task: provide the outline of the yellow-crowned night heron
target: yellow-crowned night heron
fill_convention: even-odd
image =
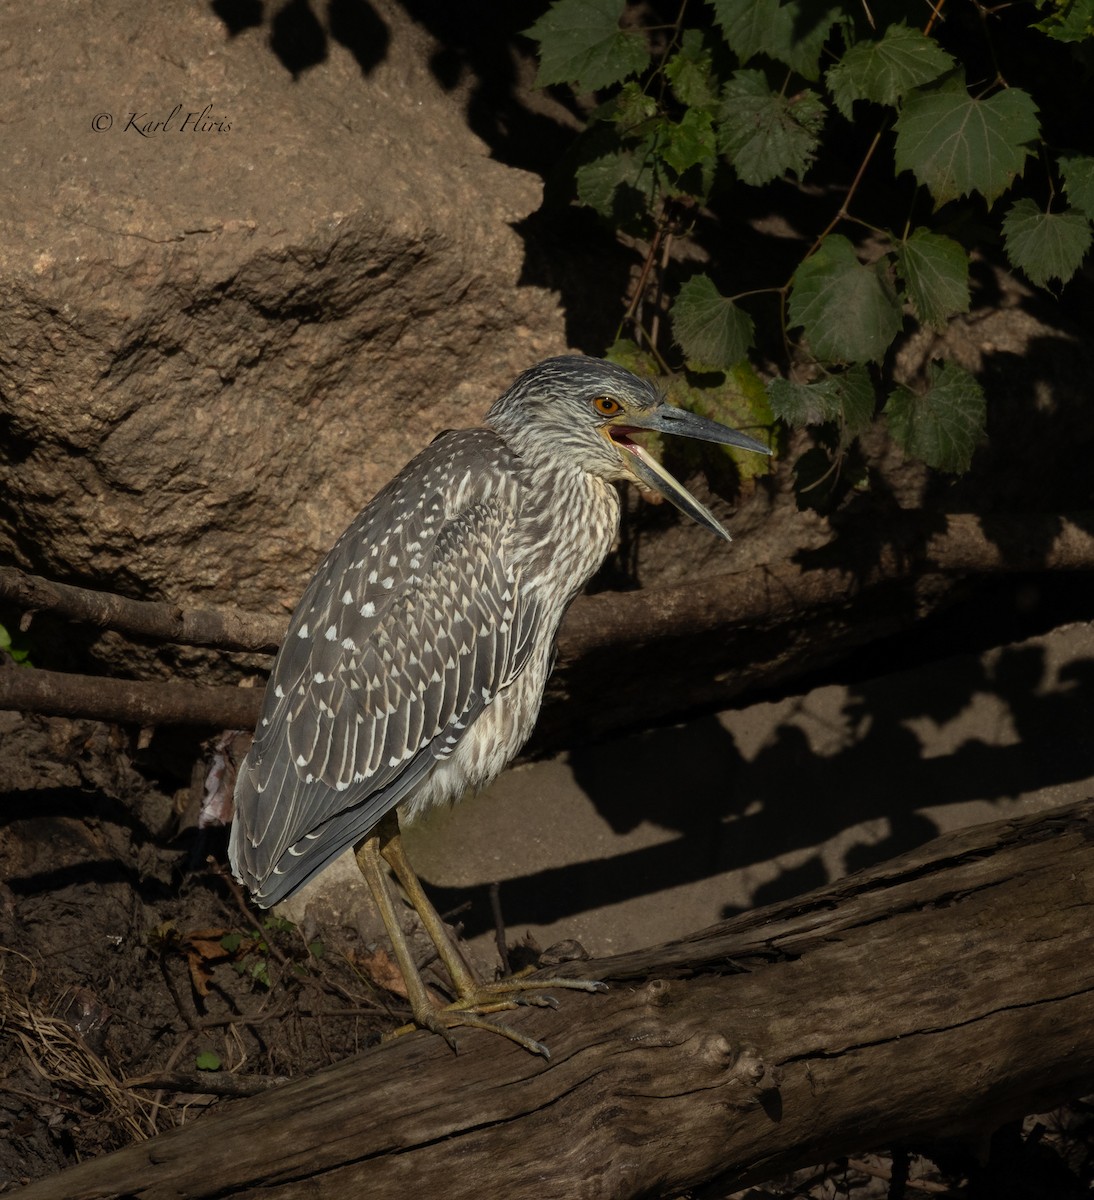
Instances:
[[[401,848],[397,811],[406,819],[490,783],[512,759],[532,732],[553,658],[556,633],[567,607],[607,556],[619,528],[620,501],[615,482],[629,480],[658,491],[705,526],[730,540],[713,516],[629,437],[638,430],[676,434],[767,453],[767,447],[742,434],[667,404],[652,384],[613,364],[575,356],[550,359],[524,373],[489,410],[485,427],[441,434],[382,489],[345,531],[308,584],[273,668],[253,746],[239,771],[229,852],[234,873],[264,907],[284,899],[351,844],[384,921],[405,979],[415,1022],[453,1041],[450,1026],[467,1025],[498,1031],[539,1054],[546,1048],[482,1015],[512,1005],[523,989],[563,986],[599,989],[587,980],[477,982],[423,891]],[[458,999],[449,1009],[434,1010],[411,956],[386,885],[384,861],[398,877],[452,978]]]

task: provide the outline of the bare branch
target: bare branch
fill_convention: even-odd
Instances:
[[[102,627],[166,642],[213,646],[226,650],[275,651],[285,631],[287,619],[220,609],[186,609],[167,603],[134,600],[113,594],[53,582],[10,567],[0,567],[0,598],[29,612],[46,611]]]
[[[209,687],[185,682],[148,682],[69,674],[19,667],[0,669],[0,711],[13,710],[149,726],[181,724],[234,729],[253,729],[257,721],[263,694],[262,688]]]

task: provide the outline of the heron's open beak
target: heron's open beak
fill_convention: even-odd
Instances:
[[[661,465],[657,462],[639,445],[630,440],[629,434],[638,431],[651,431],[732,446],[763,454],[771,454],[770,449],[751,437],[693,413],[667,404],[663,404],[645,413],[629,412],[619,423],[606,425],[605,433],[627,457],[631,470],[643,484],[662,495],[688,516],[730,542],[730,535],[707,508],[694,497]]]

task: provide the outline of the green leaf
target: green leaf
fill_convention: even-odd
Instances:
[[[685,376],[673,378],[668,385],[668,395],[673,403],[724,425],[743,430],[765,441],[763,434],[773,424],[773,417],[763,383],[747,361],[741,361],[720,376],[720,381],[697,386]],[[718,446],[717,450],[732,462],[739,478],[743,480],[767,475],[770,471],[770,460],[765,456],[729,446]],[[687,441],[677,438],[672,453],[686,453]]]
[[[657,114],[657,102],[645,92],[637,81],[629,81],[623,85],[619,92],[614,98],[599,109],[595,115],[610,118],[622,135],[633,134]]]
[[[718,96],[718,87],[713,75],[711,51],[704,45],[701,31],[692,28],[684,31],[679,51],[669,59],[664,68],[664,73],[669,81],[676,99],[682,104],[690,107],[709,108],[716,103]]]
[[[804,384],[778,377],[769,382],[767,390],[773,414],[792,428],[797,428],[826,423],[834,418],[830,396],[825,388],[816,384]]]
[[[1055,11],[1033,26],[1056,40],[1064,42],[1082,42],[1094,33],[1094,0],[1056,0],[1054,5]]]
[[[829,375],[813,383],[802,384],[779,378],[773,379],[767,387],[773,413],[793,428],[836,422],[840,424],[846,441],[860,434],[872,423],[876,402],[874,387],[866,367],[856,365],[839,374]]]
[[[801,264],[794,277],[789,303],[790,325],[802,327],[813,352],[818,358],[835,362],[880,361],[902,326],[902,309],[882,265],[866,266],[858,261],[851,243],[840,235],[830,235],[814,255]]]
[[[30,648],[21,634],[17,633],[14,636],[0,623],[0,655],[6,655],[16,665],[31,667]]]
[[[839,403],[844,440],[848,440],[864,432],[873,422],[877,399],[874,386],[867,369],[860,365],[853,365],[846,371],[830,379],[829,384]]]
[[[678,124],[667,123],[665,130],[667,138],[661,152],[664,160],[677,174],[682,174],[690,168],[697,165],[713,164],[717,148],[711,115],[704,110],[691,108]]]
[[[1074,210],[1057,213],[1043,212],[1032,199],[1024,198],[1017,201],[1008,211],[1002,223],[1006,252],[1013,265],[1021,270],[1036,286],[1045,286],[1053,277],[1065,284],[1077,271],[1091,244],[1092,237],[1090,222],[1086,216]]]
[[[633,339],[622,337],[616,339],[604,354],[605,359],[621,366],[641,377],[655,377],[658,373],[658,367],[655,359],[649,352],[641,349]]]
[[[807,79],[819,79],[820,55],[831,28],[842,15],[841,8],[832,6],[825,0],[791,0],[783,5],[777,0],[708,0],[728,44],[742,64],[761,53],[786,65]]]
[[[220,940],[220,945],[226,952],[233,953],[238,950],[243,940],[243,935],[239,932],[232,932],[223,936]]]
[[[982,388],[969,373],[952,362],[930,364],[929,385],[925,394],[918,395],[902,385],[891,394],[884,409],[894,439],[909,455],[919,458],[935,469],[959,473],[968,469],[976,446],[984,434],[986,421],[986,404]]]
[[[941,329],[952,315],[969,311],[970,305],[969,278],[969,259],[962,246],[952,239],[921,228],[895,247],[895,254],[898,273],[904,282],[909,299],[922,323]]]
[[[637,148],[620,147],[600,154],[575,168],[576,191],[579,202],[590,207],[618,228],[636,234],[644,232],[656,192],[656,179],[653,160],[647,140]]]
[[[1068,156],[1061,155],[1058,160],[1058,165],[1064,181],[1064,186],[1069,199],[1074,207],[1078,209],[1086,216],[1094,221],[1094,158],[1080,155]]]
[[[682,348],[690,364],[716,369],[725,369],[744,359],[752,344],[754,327],[752,319],[729,299],[721,295],[707,275],[696,275],[682,285],[670,312],[674,338]]]
[[[537,85],[542,86],[571,82],[581,92],[597,91],[646,69],[650,56],[644,32],[620,30],[619,21],[626,6],[624,0],[556,0],[526,33],[541,45]]]
[[[217,1071],[221,1069],[222,1063],[218,1055],[212,1051],[205,1051],[200,1053],[196,1056],[195,1063],[198,1070],[209,1071]]]
[[[954,66],[954,60],[928,36],[903,24],[889,26],[879,41],[858,42],[849,49],[838,64],[828,71],[826,80],[838,108],[848,120],[853,120],[852,107],[854,101],[862,99],[894,107],[906,92],[932,82]]]
[[[725,86],[720,114],[720,147],[744,183],[758,186],[790,172],[802,177],[812,161],[826,113],[825,107],[817,94],[808,89],[788,98],[771,90],[763,73],[754,69],[735,72]]]
[[[1022,171],[1028,152],[1027,144],[1038,137],[1037,108],[1029,94],[1016,88],[1005,89],[986,99],[973,98],[965,88],[963,71],[955,71],[939,86],[910,93],[895,124],[897,132],[895,154],[897,171],[911,170],[920,184],[928,187],[937,205],[978,191],[991,204]]]

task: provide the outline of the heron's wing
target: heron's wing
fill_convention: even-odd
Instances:
[[[520,673],[527,660],[536,618],[504,553],[519,501],[520,468],[498,438],[486,430],[455,433],[427,448],[355,520],[325,560],[298,606],[270,679],[254,744],[239,774],[230,854],[234,869],[264,903],[272,903],[300,885],[340,851],[363,836],[453,750],[483,708]]]

